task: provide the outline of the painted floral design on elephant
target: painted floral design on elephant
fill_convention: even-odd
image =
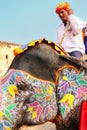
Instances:
[[[76,73],[78,72],[74,69],[72,68],[74,67],[70,68],[66,67],[68,68],[61,70],[63,71],[59,73],[63,75],[61,80],[59,81],[57,94],[58,98],[59,110],[60,108],[61,113],[63,118],[65,118],[70,111],[72,109],[80,102],[83,100],[86,100],[87,98],[87,82],[84,77],[85,77],[85,72],[83,71],[79,72],[81,73]]]

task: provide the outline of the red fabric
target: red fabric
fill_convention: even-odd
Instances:
[[[58,12],[61,11],[63,8],[65,10],[70,9],[70,5],[66,2],[65,2],[58,4],[56,7],[56,13],[60,13]]]
[[[86,101],[82,103],[81,111],[80,122],[80,126],[79,130],[87,130],[87,101]]]

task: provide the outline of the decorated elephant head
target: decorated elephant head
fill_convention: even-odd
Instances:
[[[87,99],[87,91],[86,72],[87,70],[86,63],[73,57],[67,56],[66,56],[64,51],[55,44],[55,43],[47,41],[46,39],[40,39],[42,40],[37,40],[32,42],[28,44],[24,47],[15,49],[14,51],[15,55],[16,55],[11,64],[8,70],[4,76],[2,78],[0,82],[0,130],[4,130],[2,129],[9,130],[17,130],[20,126],[25,125],[33,125],[43,123],[50,120],[55,119],[58,127],[59,129],[60,130],[66,129],[72,127],[73,129],[73,125],[75,122],[75,127],[79,127],[79,120],[81,103],[82,101]]]

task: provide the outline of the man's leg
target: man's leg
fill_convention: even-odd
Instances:
[[[72,51],[74,52],[70,52],[69,55],[72,56],[79,58],[81,58],[82,54],[81,52],[77,51]]]

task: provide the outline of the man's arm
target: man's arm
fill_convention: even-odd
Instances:
[[[84,24],[84,22],[79,18],[75,16],[74,17],[74,13],[72,9],[71,9],[67,10],[67,11],[69,15],[68,18],[70,22],[70,25],[72,29],[74,34],[76,35],[80,32],[82,31]]]

